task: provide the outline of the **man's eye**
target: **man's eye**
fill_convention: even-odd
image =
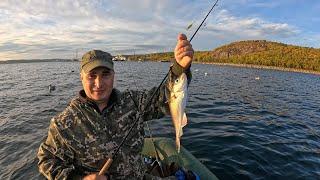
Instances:
[[[102,76],[105,77],[109,77],[114,73],[111,71],[104,71],[103,73],[102,71]]]
[[[96,78],[96,74],[88,74],[87,78],[88,76],[88,79],[95,79]]]
[[[110,76],[111,73],[109,72],[106,72],[102,73],[102,76],[107,77],[105,76]]]

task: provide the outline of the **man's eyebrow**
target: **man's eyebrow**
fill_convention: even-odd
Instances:
[[[96,72],[95,71],[91,71],[86,74],[96,74]]]
[[[102,73],[111,73],[113,71],[109,70],[103,70]]]

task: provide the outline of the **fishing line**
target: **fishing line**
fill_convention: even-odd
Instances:
[[[210,14],[213,9],[217,4],[219,0],[216,0],[216,1],[213,6],[212,6],[210,10],[205,17],[194,33],[190,39],[189,41],[191,44],[191,42],[201,27],[207,18],[209,14]],[[163,79],[159,86],[158,85],[158,90],[159,88],[167,77],[171,69],[169,71]],[[152,100],[151,98],[150,101]]]
[[[216,5],[217,5],[218,1],[219,0],[216,0],[215,4],[214,4],[203,20],[200,25],[199,25],[197,29],[193,35],[190,39],[190,43],[194,37],[203,24],[207,18],[208,16]]]
[[[149,133],[148,133],[155,151],[156,155],[156,162],[157,162],[159,166],[161,171],[162,177],[164,177],[164,171],[162,166],[161,165],[159,153],[156,148],[153,138],[152,132],[147,121],[143,121],[146,123],[147,129]],[[129,94],[131,98],[134,103],[135,106],[138,111],[139,115],[139,117],[141,117],[140,108],[139,110],[138,104],[134,99],[130,91],[129,90]],[[137,84],[134,78],[133,77],[133,81],[136,88],[138,91]]]
[[[115,152],[109,157],[107,161],[104,165],[99,172],[99,175],[104,175],[107,171],[111,165],[115,156],[117,155],[120,149],[121,148],[128,137],[133,128],[134,128],[139,121],[141,117],[145,114],[146,108],[149,107],[150,104],[153,98],[160,89],[162,85],[168,76],[171,71],[171,69],[170,69],[161,82],[157,88],[154,92],[144,108],[143,112],[141,114],[139,111],[139,117],[135,120],[133,124],[130,128],[128,132],[122,140],[120,144],[118,146]],[[196,30],[193,35],[190,39],[189,42],[191,42],[193,38],[194,38],[198,31],[201,27],[206,19],[218,2],[218,0],[216,0],[216,1],[201,23]]]

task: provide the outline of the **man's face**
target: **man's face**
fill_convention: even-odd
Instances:
[[[108,101],[113,88],[114,78],[114,71],[104,67],[98,67],[94,69],[87,73],[86,74],[83,70],[81,73],[81,79],[84,90],[87,96],[88,97],[93,100],[99,103],[107,103]]]

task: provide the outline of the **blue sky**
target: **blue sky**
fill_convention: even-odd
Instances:
[[[21,59],[56,58],[74,58],[77,51],[80,57],[84,52],[93,49],[99,49],[107,51],[114,55],[119,54],[147,53],[168,51],[172,51],[175,45],[177,35],[180,31],[190,37],[202,20],[215,0],[101,0],[0,0],[0,60]],[[211,50],[225,44],[236,41],[252,39],[263,39],[301,46],[320,48],[320,0],[219,0],[218,5],[207,19],[206,24],[198,33],[192,42],[194,50]],[[193,23],[191,30],[186,30],[187,25]]]

